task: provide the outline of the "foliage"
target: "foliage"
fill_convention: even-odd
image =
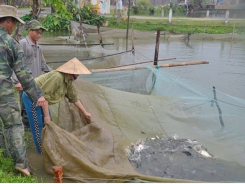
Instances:
[[[165,14],[169,14],[170,7],[166,6],[163,7],[164,11]]]
[[[4,150],[0,149],[0,183],[37,183],[38,181],[36,177],[32,177],[31,175],[30,177],[22,176],[19,172],[18,175],[16,170],[15,172],[14,165],[12,158],[5,158],[3,155],[3,151]]]
[[[68,4],[67,9],[71,12],[73,16],[73,20],[78,21],[79,21],[79,18],[84,21],[85,24],[96,25],[98,24],[103,25],[101,24],[105,21],[105,17],[99,15],[93,12],[94,6],[90,4],[88,5],[83,6],[82,8],[78,8],[74,5],[71,3],[72,4]]]
[[[67,11],[65,4],[62,0],[43,0],[44,4],[45,3],[44,5],[46,5],[46,3],[48,3],[52,4],[55,8],[56,12],[60,14],[60,16],[61,14],[63,18],[70,20],[72,18],[72,14],[71,13]],[[70,2],[69,0],[66,2]]]
[[[185,20],[177,21],[173,19],[173,24],[169,24],[167,19],[165,20],[149,20],[145,19],[143,20],[137,19],[133,19],[134,28],[135,30],[152,31],[157,31],[155,30],[159,29],[162,31],[166,31],[171,33],[186,34],[196,29],[195,33],[199,33],[218,34],[229,34],[233,32],[233,24],[230,20],[231,24],[230,25],[226,25],[225,26],[224,21],[207,21]],[[123,22],[119,24],[116,23],[116,19],[114,18],[108,18],[106,19],[110,22],[109,27],[114,28],[118,28],[125,29],[127,28],[127,24]],[[245,21],[240,21],[240,22],[236,22],[236,27],[235,32],[239,34],[244,34]]]
[[[32,14],[30,13],[31,14],[27,14],[20,18],[24,21],[28,21],[32,19]]]
[[[44,27],[48,29],[48,31],[52,32],[57,31],[64,31],[69,30],[70,25],[70,21],[69,21],[66,19],[61,17],[60,14],[52,13],[53,14],[48,14],[42,23]]]
[[[185,7],[183,6],[173,6],[173,12],[176,13],[180,13],[185,12]]]
[[[150,1],[148,0],[137,0],[137,4],[140,8],[141,7],[145,9],[149,7],[150,5]]]
[[[180,13],[185,12],[185,7],[184,6],[174,5],[173,4],[172,9],[173,13],[178,13],[176,14]],[[168,14],[170,9],[170,7],[166,6],[164,8],[163,6],[164,12],[164,13]]]
[[[138,13],[139,15],[139,7],[137,6],[132,6],[131,9],[133,14],[137,15]]]
[[[206,8],[206,1],[203,1],[201,2],[202,8]]]
[[[137,5],[131,7],[130,12],[131,10],[132,14],[142,14],[142,15],[146,14],[153,15],[155,11],[155,9],[153,10],[154,7],[152,7],[149,0],[137,0]]]
[[[151,7],[149,7],[148,11],[149,15],[154,15],[155,11],[155,9],[152,5]]]
[[[174,3],[172,2],[174,1],[170,0],[170,8],[173,8]]]

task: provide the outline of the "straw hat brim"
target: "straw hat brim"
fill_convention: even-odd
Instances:
[[[74,58],[68,61],[64,64],[57,68],[56,71],[63,72],[61,73],[74,74],[79,74],[77,75],[84,74],[91,74],[91,73],[87,68],[87,67],[82,64],[75,56]]]

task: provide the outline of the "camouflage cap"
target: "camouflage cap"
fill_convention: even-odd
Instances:
[[[46,31],[47,31],[47,29],[43,27],[39,21],[35,20],[31,20],[28,24],[28,28],[32,30],[35,30],[42,29]]]
[[[25,24],[25,22],[19,18],[18,19],[17,12],[17,8],[13,7],[14,6],[4,5],[0,5],[0,18],[7,17],[12,17],[18,20],[20,23]]]

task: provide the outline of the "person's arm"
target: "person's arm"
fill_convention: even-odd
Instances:
[[[44,115],[44,123],[51,121],[50,115],[49,112],[49,108],[48,101],[46,104],[45,102],[43,106],[42,104],[42,108]]]
[[[91,114],[88,112],[86,110],[80,100],[78,100],[78,101],[74,103],[83,113],[84,115],[87,119],[91,120]]]
[[[19,91],[22,91],[23,89],[21,84],[17,78],[17,77],[14,72],[13,72],[11,77],[12,81],[15,85],[15,89]]]

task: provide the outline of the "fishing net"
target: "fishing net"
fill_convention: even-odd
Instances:
[[[137,59],[131,52],[124,52],[120,45],[125,45],[125,39],[118,39],[114,46],[109,45],[88,47],[84,47],[60,45],[55,47],[45,45],[45,58],[50,61],[49,65],[54,68],[67,61],[72,57],[77,57],[84,65],[93,70],[92,75],[81,75],[75,82],[76,89],[79,97],[85,107],[92,115],[92,122],[87,122],[83,115],[75,106],[64,99],[58,104],[51,106],[53,122],[47,124],[43,132],[44,165],[47,172],[52,173],[52,166],[63,166],[63,178],[69,178],[78,182],[141,182],[145,181],[158,182],[188,182],[193,181],[222,182],[244,182],[245,162],[244,130],[245,130],[244,120],[245,100],[231,96],[220,91],[213,86],[206,86],[188,82],[181,78],[168,73],[166,68],[153,68],[148,64],[140,64],[141,69],[132,69],[131,64],[138,63],[143,60],[137,52]],[[112,34],[107,40],[108,44],[117,33],[108,31],[107,34]],[[55,62],[56,52],[64,61]],[[60,38],[65,45],[70,37]],[[95,70],[102,68],[113,68],[106,71]],[[127,65],[120,69],[112,67]],[[194,70],[195,66],[188,66],[190,70]],[[97,43],[91,40],[86,43]],[[92,34],[88,33],[87,38]]]
[[[82,76],[75,82],[78,95],[86,108],[93,116],[91,125],[87,122],[80,111],[73,105],[64,100],[59,104],[52,107],[54,122],[47,125],[43,132],[44,136],[43,145],[45,152],[45,168],[49,173],[53,165],[63,166],[64,176],[80,182],[120,182],[136,179],[151,181],[174,181],[183,182],[187,179],[203,181],[202,179],[194,177],[193,172],[206,163],[215,163],[216,173],[214,170],[211,174],[219,177],[215,181],[244,181],[243,173],[245,164],[244,160],[244,125],[243,121],[245,104],[244,100],[233,97],[223,93],[212,87],[197,86],[191,87],[180,79],[169,75],[162,69],[153,69],[146,66],[146,69],[133,71],[127,70],[107,72],[97,72],[90,75]],[[178,140],[186,139],[197,141],[212,157],[207,159],[205,155],[199,154],[198,159],[203,158],[202,162],[193,162],[195,170],[187,177],[182,174],[174,179],[163,175],[147,176],[147,173],[141,174],[135,171],[129,162],[127,151],[129,146],[140,140],[148,140],[157,136],[160,140],[163,136],[171,140],[174,136]],[[237,178],[230,173],[230,177],[221,177],[231,169],[236,170]],[[187,162],[182,162],[181,170],[188,168]],[[162,149],[162,154],[169,152]],[[227,171],[220,171],[225,166]],[[181,151],[184,155],[189,153]],[[207,166],[205,171],[210,170]]]

